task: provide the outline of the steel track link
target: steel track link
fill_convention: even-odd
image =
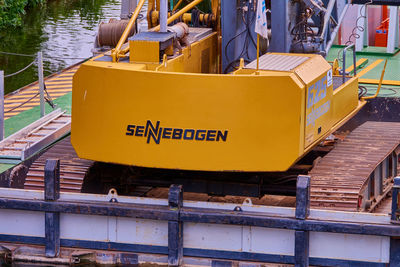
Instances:
[[[353,211],[372,211],[386,195],[390,191],[393,184],[393,177],[397,175],[398,157],[398,149],[400,142],[400,123],[386,122],[366,122],[353,131],[331,151],[318,162],[309,173],[311,177],[311,186],[310,193],[311,207],[315,208],[336,210]]]
[[[93,161],[82,159],[78,157],[70,142],[70,135],[64,139],[60,141],[38,158],[30,167],[24,183],[24,188],[27,189],[44,190],[44,167],[47,159],[60,159],[60,190],[63,192],[81,192],[82,185],[87,171],[93,164]]]

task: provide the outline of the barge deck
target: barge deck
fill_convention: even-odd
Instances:
[[[223,202],[217,202],[216,198],[192,199],[183,199],[184,188],[174,185],[154,198],[154,190],[145,197],[119,196],[115,190],[103,195],[80,193],[85,172],[91,166],[92,162],[79,159],[71,149],[69,137],[21,163],[26,165],[27,178],[15,183],[10,182],[10,174],[16,171],[17,164],[0,164],[0,217],[0,251],[1,259],[42,264],[58,263],[68,265],[87,263],[176,265],[180,264],[206,266],[265,266],[266,262],[271,263],[331,266],[399,266],[400,234],[398,223],[397,197],[400,180],[394,179],[394,188],[373,213],[320,210],[315,205],[310,209],[313,199],[308,193],[312,182],[307,176],[300,176],[297,185],[297,203],[286,201],[286,208],[278,200],[274,207],[269,205],[274,201],[266,202],[261,205],[252,204],[251,198],[242,198],[240,203],[225,198]],[[38,86],[36,82],[5,97],[6,119],[6,136],[16,132],[39,118]],[[371,101],[346,127],[352,130],[353,125],[368,120],[396,121],[400,112],[398,102],[399,88],[394,85],[385,85],[382,96]],[[48,92],[58,106],[70,113],[72,78],[79,64],[45,79]],[[387,79],[395,80],[400,64],[400,53],[389,58]],[[373,83],[380,71],[375,68],[370,68],[362,77]],[[358,57],[368,58],[369,66],[381,66],[375,63],[376,57],[363,54]],[[378,108],[384,112],[375,118]],[[61,161],[46,161],[50,158],[57,158]]]

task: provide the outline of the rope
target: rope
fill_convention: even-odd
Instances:
[[[36,60],[36,57],[32,62],[25,67],[18,71],[17,72],[6,75],[4,75],[5,78],[13,76],[18,74],[24,71],[34,64]]]
[[[9,55],[19,56],[28,57],[35,57],[38,55],[30,54],[23,54],[10,52],[0,51],[0,54]],[[63,57],[47,56],[46,54],[46,58],[57,59],[79,59],[83,60],[88,58],[78,57]]]
[[[19,108],[31,101],[39,95],[39,91],[37,94],[31,97],[31,98],[17,106],[14,107],[4,112],[5,113],[7,113]]]
[[[11,55],[17,56],[32,57],[36,57],[36,55],[26,54],[15,53],[9,52],[0,51],[0,54]]]
[[[23,106],[36,98],[40,93],[40,91],[33,96],[24,102],[4,112],[5,113],[11,112]],[[47,90],[45,83],[44,84],[44,90],[47,95],[47,97],[45,97],[45,100],[54,110],[55,106],[55,105],[50,95]]]

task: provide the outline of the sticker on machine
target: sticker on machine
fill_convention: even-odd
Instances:
[[[329,71],[328,69],[327,76],[327,87],[331,86],[332,84],[332,78],[333,80],[332,75],[332,69],[330,69]]]

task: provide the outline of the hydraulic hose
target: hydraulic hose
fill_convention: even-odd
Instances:
[[[380,91],[382,84],[384,76],[387,63],[387,58],[385,61],[384,67],[382,71],[378,87],[376,92],[375,95],[371,96],[363,97],[360,99],[364,100],[373,99],[377,97]]]

